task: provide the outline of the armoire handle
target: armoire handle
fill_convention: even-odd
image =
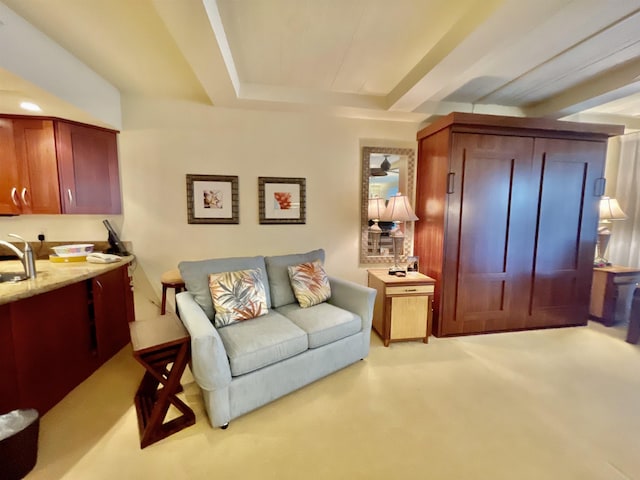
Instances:
[[[455,174],[454,172],[449,172],[447,178],[447,194],[451,194],[455,192],[454,188]]]

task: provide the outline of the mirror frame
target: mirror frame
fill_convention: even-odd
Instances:
[[[370,167],[370,154],[386,154],[407,156],[407,184],[405,193],[409,198],[413,206],[415,203],[414,193],[416,162],[415,150],[411,148],[378,147],[362,146],[362,171],[361,194],[361,226],[360,259],[360,264],[388,264],[393,263],[393,254],[387,255],[368,255],[369,228],[368,223],[368,209],[369,189]],[[401,262],[405,262],[407,256],[412,254],[413,246],[414,222],[405,222],[405,235],[403,253],[400,257]]]

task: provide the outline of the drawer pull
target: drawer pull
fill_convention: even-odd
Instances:
[[[414,292],[418,291],[418,290],[414,288],[412,289],[405,289],[406,292]]]

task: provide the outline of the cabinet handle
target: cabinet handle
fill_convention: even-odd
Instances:
[[[71,203],[73,203],[73,197],[71,189],[67,189],[68,196],[70,204]]]
[[[453,172],[449,172],[447,178],[447,194],[451,194],[454,193],[454,187],[455,173]]]
[[[24,186],[21,193],[21,196],[22,200],[25,205],[30,206],[30,205],[26,198],[27,190],[26,186],[25,188]]]
[[[13,187],[11,191],[11,197],[12,201],[15,206],[19,206],[19,203],[17,197],[17,188],[15,187]]]
[[[606,179],[604,177],[600,177],[595,180],[594,191],[594,196],[603,196],[605,192],[606,183]]]
[[[415,292],[418,290],[414,288],[412,289],[405,289],[405,292]]]

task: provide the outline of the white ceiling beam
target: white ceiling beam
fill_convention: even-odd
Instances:
[[[558,118],[567,116],[623,97],[640,91],[640,59],[635,59],[584,82],[544,101],[524,107],[523,110],[527,116]]]
[[[453,28],[446,33],[441,39],[399,83],[387,96],[388,109],[393,110],[412,111],[419,107],[425,100],[438,91],[451,80],[453,71],[449,68],[443,62],[475,29],[489,18],[499,6],[503,4],[505,0],[487,0],[476,3],[463,14]]]
[[[193,72],[212,103],[218,105],[224,105],[235,102],[237,95],[237,76],[234,69],[229,73],[228,65],[214,29],[208,11],[214,7],[205,8],[205,2],[215,4],[214,0],[179,2],[172,0],[152,0],[156,11],[164,23]]]
[[[632,117],[625,115],[621,115],[593,112],[581,112],[566,117],[562,117],[561,120],[574,121],[574,122],[606,124],[621,125],[625,125],[627,130],[640,130],[640,117]]]

